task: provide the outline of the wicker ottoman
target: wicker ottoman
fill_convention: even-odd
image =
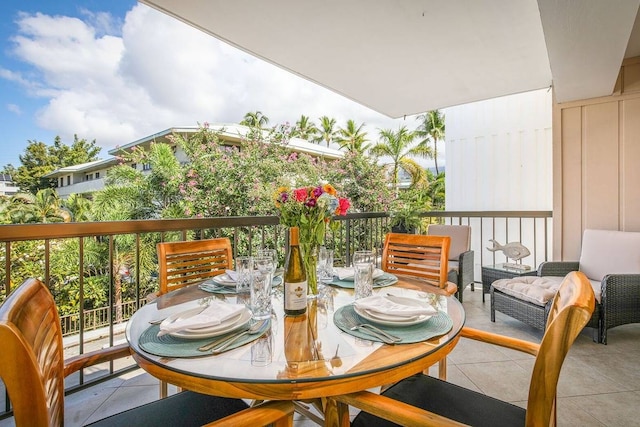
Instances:
[[[491,284],[495,281],[501,279],[512,278],[524,276],[537,276],[537,270],[515,270],[504,267],[504,264],[496,264],[494,265],[485,265],[481,267],[482,277],[482,301],[485,302],[485,294],[490,293]]]
[[[523,276],[509,279],[501,279],[493,282],[490,289],[491,301],[491,321],[495,322],[495,310],[506,314],[535,328],[544,330],[551,304],[562,280],[562,277],[549,277]]]

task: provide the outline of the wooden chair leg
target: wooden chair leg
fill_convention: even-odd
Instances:
[[[160,381],[159,386],[160,387],[159,394],[161,399],[164,398],[166,398],[168,395],[168,384],[164,381]]]
[[[439,372],[438,370],[439,375],[439,379],[443,380],[444,381],[446,380],[447,366],[447,361],[446,357],[441,359],[438,363],[439,367]]]

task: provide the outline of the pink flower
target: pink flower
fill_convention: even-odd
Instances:
[[[301,202],[305,201],[307,199],[308,193],[306,188],[299,188],[294,190],[293,191],[294,197],[296,201]]]

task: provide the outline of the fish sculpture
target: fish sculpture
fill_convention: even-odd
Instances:
[[[518,261],[530,255],[530,251],[523,245],[519,242],[514,242],[508,243],[504,245],[499,244],[496,240],[490,239],[489,241],[493,243],[493,248],[487,248],[488,251],[494,252],[500,250],[508,258]]]

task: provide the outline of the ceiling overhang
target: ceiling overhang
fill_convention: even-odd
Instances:
[[[557,102],[611,95],[625,53],[633,44],[630,40],[640,0],[605,2],[598,0],[494,0],[472,1],[428,0],[401,1],[383,0],[331,0],[319,1],[279,0],[139,0],[145,4],[162,11],[240,49],[338,93],[359,103],[394,118],[490,98],[554,86]]]

